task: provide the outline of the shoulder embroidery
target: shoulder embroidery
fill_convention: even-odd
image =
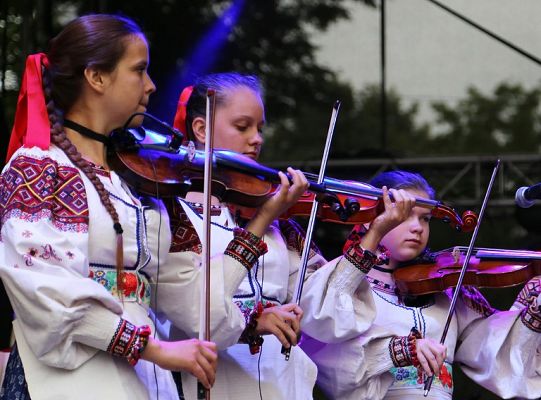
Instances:
[[[535,277],[528,281],[518,295],[515,301],[525,306],[529,306],[531,302],[531,297],[537,297],[541,292],[541,277]]]
[[[195,229],[181,206],[175,198],[173,198],[165,203],[169,214],[170,222],[170,226],[172,237],[172,241],[170,249],[172,253],[177,252],[192,251],[200,254],[202,250],[202,245]]]
[[[524,306],[521,312],[521,319],[525,326],[534,332],[541,333],[541,312],[538,303],[538,296],[541,291],[541,277],[535,277],[528,281],[520,292],[515,301],[515,306],[518,306],[517,303]]]
[[[279,220],[278,225],[281,232],[286,242],[287,248],[291,250],[296,251],[300,257],[304,245],[305,237],[305,233],[298,223],[290,219],[286,220]],[[310,250],[309,259],[316,255],[321,255],[321,251],[319,249],[312,241],[310,245]]]
[[[479,291],[475,287],[471,286],[462,286],[460,294],[460,298],[463,300],[467,307],[486,317],[487,317],[495,313],[497,310],[493,308]]]
[[[55,161],[48,157],[41,159],[21,155],[13,160],[8,168],[0,178],[0,208],[1,222],[3,223],[10,218],[15,218],[33,222],[43,219],[50,219],[56,228],[62,231],[81,232],[88,232],[88,206],[85,188],[78,171],[75,167],[60,165]]]

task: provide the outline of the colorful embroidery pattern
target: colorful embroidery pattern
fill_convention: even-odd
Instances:
[[[137,327],[128,321],[121,318],[118,325],[114,335],[106,351],[114,355],[120,357],[125,357],[129,354],[136,339]]]
[[[177,252],[192,251],[201,254],[202,246],[196,231],[180,204],[174,199],[170,199],[172,200],[166,203],[170,219],[170,227],[172,235],[172,241],[170,249],[170,252]]]
[[[529,306],[531,303],[531,297],[537,297],[541,292],[541,278],[535,277],[526,283],[522,290],[520,292],[516,300],[519,303],[525,306]]]
[[[256,301],[252,299],[251,300],[239,301],[235,301],[235,303],[239,308],[243,314],[247,322],[250,316],[250,315],[255,308],[256,306]],[[278,303],[273,302],[263,299],[262,301],[263,307],[264,309],[273,307],[279,305]]]
[[[300,257],[302,254],[302,250],[304,246],[305,237],[305,233],[301,227],[295,221],[291,220],[279,220],[279,228],[286,242],[287,248],[297,252]],[[321,252],[313,242],[310,245],[309,259],[316,255],[316,254],[320,256]]]
[[[471,286],[463,286],[460,293],[460,297],[469,308],[477,312],[485,317],[487,317],[495,313],[497,310],[493,308],[479,291],[475,287]]]
[[[354,265],[355,267],[363,273],[367,274],[372,268],[376,264],[377,256],[373,253],[367,250],[365,250],[357,244],[353,244],[349,249],[344,252],[344,258]]]
[[[394,367],[390,369],[390,373],[394,376],[394,382],[390,389],[404,387],[423,387],[426,376],[422,371],[412,366],[405,367]],[[446,362],[444,362],[439,375],[435,377],[433,384],[438,386],[451,394],[453,389],[452,365]]]
[[[124,301],[136,301],[142,304],[150,305],[150,284],[145,276],[134,271],[128,271],[124,270],[123,275],[124,283],[122,295]],[[117,274],[115,270],[97,269],[99,268],[90,267],[89,277],[106,288],[110,293],[117,297],[118,297],[117,284]]]
[[[223,254],[235,259],[243,265],[248,270],[250,270],[260,257],[268,251],[267,246],[262,240],[249,232],[241,228],[234,228],[234,239],[230,241]]]
[[[56,228],[62,231],[83,232],[88,232],[88,205],[84,184],[76,168],[58,165],[55,161],[49,158],[37,159],[26,156],[19,156],[11,162],[10,166],[0,178],[0,210],[2,223],[11,218],[15,218],[33,222],[43,219],[50,219]]]
[[[536,305],[535,297],[531,297],[532,300],[530,305],[522,310],[521,315],[521,319],[525,326],[534,332],[541,333],[541,312],[537,304]]]
[[[396,296],[399,294],[397,287],[373,278],[367,275],[365,278],[371,285],[373,289],[378,290],[382,292]]]
[[[62,261],[62,259],[58,256],[57,256],[56,252],[52,247],[50,244],[45,244],[47,245],[41,246],[43,250],[39,257],[46,260],[53,259],[57,261]]]
[[[34,257],[38,257],[46,260],[53,259],[57,261],[62,261],[62,259],[57,256],[56,252],[50,244],[46,244],[41,246],[42,250],[41,252],[37,249],[32,247],[28,249],[28,250],[23,256],[24,261],[27,266],[33,266],[33,261],[32,261]]]

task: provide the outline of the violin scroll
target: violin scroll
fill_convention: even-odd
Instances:
[[[470,232],[474,230],[478,222],[478,218],[477,214],[470,210],[466,210],[462,215],[462,231],[465,232]]]
[[[448,223],[454,228],[459,231],[464,232],[470,232],[474,229],[477,224],[478,218],[474,212],[469,210],[464,212],[462,215],[462,218],[457,214],[455,210],[448,206],[441,203],[438,203],[431,211],[431,215],[435,218],[440,219],[444,222]]]

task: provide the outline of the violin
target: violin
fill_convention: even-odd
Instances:
[[[365,223],[371,221],[384,211],[384,205],[381,199],[382,192],[370,197],[359,195],[354,196],[340,193],[323,194],[319,193],[305,192],[295,204],[278,218],[287,219],[295,216],[306,217],[310,215],[312,203],[316,198],[320,203],[317,215],[317,219],[322,222],[328,222],[347,225]],[[432,217],[440,219],[459,231],[470,232],[475,226],[477,222],[477,215],[471,211],[465,211],[460,218],[451,207],[438,202],[426,204],[419,204],[423,199],[416,199],[416,204],[430,208]],[[253,208],[236,205],[230,205],[230,210],[233,214],[245,219],[250,219],[254,217],[257,210]],[[348,180],[342,182],[347,185],[366,185],[366,190],[379,190],[367,184]],[[311,175],[304,173],[307,177]]]
[[[489,288],[502,288],[522,284],[534,277],[541,274],[541,252],[522,250],[513,250],[482,248],[474,248],[463,282],[466,285]],[[423,259],[420,263],[399,268],[392,273],[398,290],[403,295],[411,295],[415,296],[445,291],[447,288],[455,287],[463,264],[466,248],[462,247],[456,247],[431,254]]]
[[[189,191],[202,191],[205,154],[191,146],[182,146],[177,137],[168,138],[158,133],[141,128],[136,129],[121,129],[111,133],[108,149],[108,162],[110,167],[138,192],[154,196],[184,196]],[[228,150],[214,150],[212,192],[220,201],[235,205],[232,210],[234,215],[250,219],[259,207],[274,193],[280,182],[278,171],[260,164],[248,157]],[[305,173],[309,183],[309,191],[282,217],[287,218],[296,215],[305,216],[310,214],[312,203],[316,195],[321,204],[319,217],[324,221],[346,224],[354,224],[370,222],[385,209],[382,201],[383,191],[365,183],[327,178],[320,184],[316,184],[316,178],[313,174]],[[461,217],[451,208],[438,201],[421,198],[416,198],[416,205],[431,209],[432,216],[443,220],[459,231],[472,231],[477,223],[477,216],[472,211],[466,211]]]

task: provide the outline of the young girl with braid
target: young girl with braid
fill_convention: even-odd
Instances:
[[[249,221],[236,218],[225,204],[213,197],[212,223],[211,302],[211,338],[218,345],[220,361],[211,397],[222,400],[262,399],[284,400],[295,399],[300,400],[311,399],[316,376],[316,368],[302,350],[296,346],[302,311],[296,304],[290,304],[297,276],[303,235],[299,227],[291,221],[274,221],[279,214],[262,209]],[[254,161],[258,158],[263,141],[262,130],[265,123],[265,116],[260,85],[256,77],[232,73],[222,73],[199,78],[194,86],[183,90],[180,99],[174,125],[201,149],[205,142],[205,109],[207,88],[213,88],[216,93],[215,135],[214,141],[216,149],[233,150]],[[202,193],[191,192],[183,199],[177,199],[169,206],[173,238],[170,261],[176,265],[160,276],[161,287],[158,292],[157,311],[172,323],[170,337],[175,339],[195,336],[198,331],[199,302],[192,299],[199,299],[198,288],[189,282],[199,280],[202,230],[201,207]],[[187,374],[182,374],[183,391],[188,400],[195,397],[195,380]],[[306,180],[300,172],[288,168],[293,180],[292,190],[297,187],[303,192],[307,187]],[[309,261],[310,266],[322,264],[324,260],[314,246]],[[291,349],[290,358],[287,362],[281,352],[282,345]]]
[[[397,290],[392,271],[419,257],[429,263],[430,253],[425,251],[429,236],[430,210],[416,206],[407,208],[403,222],[390,229],[384,226],[391,208],[386,204],[386,211],[369,224],[354,229],[345,247],[345,256],[311,274],[305,285],[301,305],[304,309],[303,330],[307,335],[301,346],[318,366],[318,385],[332,399],[348,400],[359,399],[451,399],[453,391],[452,363],[460,363],[465,374],[482,386],[504,398],[517,397],[535,399],[541,397],[541,313],[538,306],[539,289],[525,290],[511,311],[494,310],[476,288],[462,287],[444,346],[439,343],[444,328],[453,290],[409,299]],[[381,173],[370,183],[376,187],[384,186],[405,191],[407,196],[434,199],[434,191],[420,175],[403,171]],[[424,380],[436,374],[428,397],[424,396]],[[351,296],[358,299],[352,304],[343,301]],[[533,280],[527,288],[534,288],[537,283]],[[367,301],[366,293],[372,293],[372,299]]]
[[[1,234],[0,251],[0,274],[16,314],[14,325],[16,343],[10,356],[0,399],[179,399],[169,370],[181,370],[194,374],[207,388],[213,384],[217,360],[215,344],[195,339],[165,343],[155,337],[153,324],[148,315],[151,293],[148,279],[160,259],[165,260],[169,249],[170,232],[159,227],[169,221],[162,205],[152,199],[135,197],[115,172],[108,169],[104,144],[108,133],[124,124],[132,113],[143,112],[155,87],[147,73],[149,60],[147,42],[139,27],[132,20],[110,15],[90,15],[74,20],[52,40],[49,53],[28,56],[9,149],[10,158],[1,176],[0,189]]]

